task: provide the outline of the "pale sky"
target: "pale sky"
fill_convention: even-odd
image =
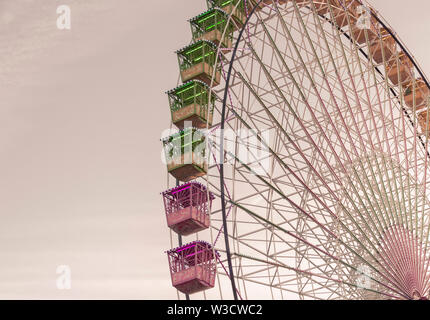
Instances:
[[[0,299],[91,299],[176,299],[176,292],[171,285],[165,252],[170,246],[169,234],[166,224],[160,194],[166,187],[166,170],[160,159],[161,145],[159,140],[162,131],[170,126],[170,116],[165,91],[176,86],[178,77],[177,58],[173,52],[190,42],[191,36],[187,20],[207,9],[205,0],[0,0],[0,290]],[[430,2],[423,0],[402,1],[398,0],[371,0],[374,7],[387,19],[421,65],[425,74],[430,74],[429,45],[427,39],[430,29],[428,17]],[[72,289],[63,291],[56,288],[56,268],[60,265],[70,265],[72,272]],[[70,5],[72,12],[72,29],[60,31],[56,28],[57,5]]]

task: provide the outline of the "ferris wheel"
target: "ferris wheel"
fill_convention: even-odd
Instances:
[[[428,299],[430,290],[430,236],[429,107],[430,86],[420,67],[389,25],[369,3],[355,0],[208,0],[208,11],[189,19],[192,41],[177,52],[181,84],[168,92],[173,131],[162,139],[169,176],[166,191],[162,192],[170,235],[171,247],[167,252],[172,284],[181,299]]]

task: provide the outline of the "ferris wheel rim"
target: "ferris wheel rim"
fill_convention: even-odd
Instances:
[[[258,0],[258,3],[254,7],[251,12],[248,16],[242,28],[236,41],[234,49],[232,53],[232,57],[229,65],[224,92],[223,102],[221,114],[221,122],[220,127],[221,131],[220,136],[220,159],[224,159],[224,136],[225,120],[227,101],[232,70],[233,70],[233,64],[243,35],[251,18],[256,11],[257,7],[261,4],[263,0]],[[224,167],[224,161],[221,161],[219,171],[220,175],[221,205],[225,243],[226,247],[228,264],[230,273],[230,277],[233,294],[235,300],[239,300],[236,293],[235,277],[233,272],[230,249],[227,225],[227,218],[225,196]]]

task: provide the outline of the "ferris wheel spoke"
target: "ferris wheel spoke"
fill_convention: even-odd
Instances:
[[[363,84],[367,99],[367,102],[369,106],[369,111],[371,115],[371,119],[375,128],[377,127],[375,116],[373,112],[372,103],[370,99],[369,92],[370,88],[367,87],[364,77],[365,77],[362,65],[360,62],[358,50],[355,45],[351,44],[355,53],[354,56],[357,61],[357,65],[359,66],[361,79]],[[405,212],[406,212],[406,202],[404,189],[402,181],[404,180],[400,180],[402,187],[402,192],[403,198],[401,203],[403,203]],[[374,66],[371,64],[369,67],[371,73],[372,73],[376,87],[377,80],[375,75]],[[381,101],[378,90],[376,90],[377,100],[377,104],[382,112],[382,106]],[[375,134],[379,146],[382,146],[382,143],[379,134]],[[387,139],[386,141],[387,145],[387,149],[391,158],[393,156]],[[384,121],[383,123],[383,130],[386,137],[387,128]],[[390,162],[392,172],[395,172],[393,162]],[[386,162],[384,156],[384,168],[388,173]],[[399,153],[400,152],[396,152],[398,161],[400,164]],[[361,112],[364,118],[363,110],[360,103]],[[349,23],[349,29],[352,34],[352,28]],[[408,188],[409,192],[409,200],[411,196],[410,188]],[[402,224],[404,224],[403,215],[401,215]],[[366,126],[366,130],[370,138],[370,134]],[[379,175],[382,176],[378,167]],[[372,142],[371,137],[368,141]],[[366,37],[368,37],[367,32],[366,33]],[[344,52],[344,56],[346,60],[346,57]],[[397,149],[397,143],[396,146]]]
[[[285,196],[282,192],[276,189],[272,186],[271,186],[274,190],[276,192],[279,194],[288,201],[289,201],[292,206],[296,208],[303,214],[304,214],[320,227],[321,229],[330,234],[330,236],[335,237],[336,239],[336,235],[333,234],[319,223],[311,216],[296,204]],[[342,241],[340,239],[339,241],[352,252],[355,253],[355,251],[353,250]],[[365,262],[373,269],[377,272],[380,273],[380,271],[374,268],[369,262],[365,261],[363,262]],[[247,169],[251,171],[251,170],[246,164],[242,163],[243,166],[247,167]],[[384,267],[386,274],[390,275],[388,271]],[[265,180],[257,175],[263,182]],[[355,240],[359,242],[358,238]],[[241,162],[239,159],[237,161]],[[267,182],[264,183],[268,184]],[[354,236],[353,233],[352,236]]]
[[[260,179],[261,181],[278,194],[283,198],[288,201],[291,205],[314,222],[319,225],[319,227],[333,237],[337,236],[334,234],[315,219],[313,216],[306,212],[299,206],[282,193],[281,191],[274,186],[252,170],[252,169],[240,160],[240,159],[236,158],[238,162],[254,175]]]
[[[284,222],[290,224],[291,222],[290,220],[290,222],[287,220]],[[316,236],[315,238],[317,238]]]
[[[403,193],[404,195],[403,183],[402,186]],[[402,179],[400,182],[402,183]],[[357,92],[357,90],[354,91]],[[345,57],[345,54],[344,55]],[[346,60],[346,57],[345,58]],[[347,65],[348,67],[348,64]],[[395,179],[395,181],[396,181],[396,180]],[[399,200],[399,202],[400,202],[400,201]]]
[[[349,64],[346,64],[348,71],[348,73],[352,83],[353,83],[353,86],[355,86],[354,83],[354,81],[352,77],[351,73],[349,69]],[[343,54],[344,58],[346,61],[346,57],[344,51]],[[354,88],[354,92],[357,92],[356,88]],[[402,186],[403,194],[404,194],[403,184]],[[357,101],[359,101],[358,97],[357,96]],[[361,105],[359,102],[360,107],[361,109]],[[338,38],[339,36],[339,31],[338,33]],[[398,198],[399,204],[400,202]],[[366,129],[367,131],[367,126]],[[334,65],[334,62],[333,63]],[[342,84],[341,85],[342,87]]]
[[[259,100],[260,104],[264,104],[255,92],[256,91],[253,91],[250,85],[246,80],[242,78],[242,81],[248,86],[249,90],[253,93],[257,100]],[[267,71],[265,72],[267,76],[270,80],[270,75]],[[283,96],[282,92],[279,90],[278,90],[280,95]],[[361,231],[366,238],[367,236],[361,229]],[[256,55],[255,51],[252,50],[252,48],[251,47],[252,52],[253,51],[254,55],[255,57]],[[264,65],[261,63],[259,64],[261,64],[263,69],[264,69]],[[273,120],[276,121],[276,120],[272,115]],[[288,103],[285,98],[284,96],[284,98],[286,103]],[[370,239],[368,239],[369,243],[371,243]],[[272,83],[274,82],[272,78],[271,84]],[[276,84],[272,84],[275,86],[276,86]],[[288,69],[288,66],[285,67]],[[358,226],[357,224],[358,228],[361,228]],[[297,120],[300,121],[300,119]],[[264,28],[264,23],[263,26]],[[276,51],[276,48],[275,49]]]
[[[357,271],[357,268],[356,268],[339,258],[333,256],[324,250],[315,246],[303,239],[301,239],[296,235],[295,235],[281,227],[272,223],[269,221],[261,217],[255,213],[248,209],[238,204],[234,204],[255,218],[264,222],[297,239],[299,239],[303,242],[308,246],[312,248],[316,251],[321,253],[326,256],[334,260],[334,261],[338,261],[347,267],[353,269],[351,270]],[[405,296],[402,293],[373,278],[369,276],[370,279],[376,282],[390,290],[399,294],[400,295]],[[364,261],[362,261],[366,263],[371,267],[372,267],[369,262]],[[379,273],[379,271],[375,270],[375,271]]]
[[[289,167],[284,161],[284,160],[280,158],[276,151],[271,148],[263,138],[256,133],[254,133],[256,137],[270,153],[273,159],[273,166],[276,161],[284,171],[285,175],[278,178],[272,179],[272,181],[269,185],[272,191],[275,190],[271,184],[275,184],[279,191],[280,186],[279,186],[274,182],[277,181],[281,182],[285,178],[290,179],[291,181],[291,185],[296,185],[295,181],[292,180],[291,179],[294,178],[297,181],[302,185],[306,193],[310,194],[321,204],[323,208],[327,209],[333,217],[334,215],[330,210],[326,204],[311,190],[303,179],[303,177],[299,177],[296,172]],[[242,122],[243,126],[249,128],[246,122],[236,113],[236,117]],[[237,162],[238,160],[243,166],[243,161],[231,154],[231,156],[236,158]],[[250,169],[248,166],[244,165],[249,171]],[[328,220],[323,222],[328,223]],[[266,185],[268,183],[265,181]]]
[[[377,152],[376,151],[371,138],[369,132],[364,115],[362,106],[360,100],[358,96],[356,85],[352,73],[350,69],[350,64],[347,60],[344,47],[342,45],[338,46],[341,48],[343,58],[345,62],[345,68],[349,77],[356,100],[359,107],[363,122],[366,133],[368,137],[367,143],[371,145],[373,152]],[[353,120],[356,131],[359,132],[358,126],[351,108],[351,105],[347,97],[344,87],[343,83],[340,78],[338,72],[336,72],[341,87],[345,95],[349,111]],[[340,33],[340,28],[334,28],[334,31],[337,35],[338,40],[341,44]],[[363,78],[363,72],[361,69],[361,74],[363,81],[363,85],[368,98],[367,87]],[[379,176],[382,181],[383,179],[379,165],[377,167]],[[392,201],[394,202],[393,195],[393,191],[389,183],[390,193]],[[383,160],[385,172],[388,172],[386,164],[385,157],[383,157]],[[325,34],[323,32],[323,38],[328,48],[329,46]],[[363,140],[361,135],[359,135],[361,145],[364,146],[365,144]],[[373,166],[370,166],[371,171],[374,179],[375,174],[373,170]],[[336,66],[332,55],[330,54],[331,59],[334,66]],[[395,183],[396,192],[394,193],[398,195],[397,184]],[[394,207],[396,215],[398,221],[397,211]],[[381,193],[379,188],[377,185],[378,193]],[[357,64],[361,67],[360,60]],[[395,220],[391,212],[391,216],[393,217],[393,221]],[[322,28],[321,23],[319,28]],[[396,182],[396,177],[393,181]],[[369,107],[371,104],[369,100]],[[379,204],[377,201],[376,203],[378,206]],[[387,194],[384,195],[388,198]],[[349,18],[348,14],[347,16],[348,20]],[[394,169],[392,173],[395,173]],[[388,207],[391,209],[391,206]]]
[[[274,256],[280,257],[282,256],[282,252],[274,252],[272,255],[268,256],[254,247],[252,249],[255,251],[259,252],[262,255],[266,257],[266,260],[272,260],[276,261],[278,259],[274,259]],[[317,270],[321,273],[326,272],[328,271],[321,268],[326,267],[328,266],[326,264],[316,265],[315,264],[312,260],[311,262],[312,268]],[[279,237],[283,243],[285,243],[285,239],[284,241],[276,232],[272,233],[277,237]],[[261,270],[261,269],[252,273],[250,274],[254,274],[262,271]],[[249,247],[251,248],[248,244],[247,247]],[[266,267],[264,268],[267,268],[267,264]]]
[[[274,265],[277,267],[286,269],[291,270],[297,273],[306,275],[307,276],[319,278],[335,282],[339,282],[346,285],[350,286],[354,288],[358,288],[356,284],[346,282],[346,281],[329,278],[321,274],[316,274],[305,270],[301,270],[293,267],[288,266],[284,264],[273,262],[269,262],[269,264]],[[402,295],[396,296],[397,295],[387,294],[387,293],[366,288],[362,288],[365,290],[376,293],[384,295],[391,298],[400,298],[398,297]],[[263,262],[261,260],[255,257],[253,257],[245,255],[239,255],[242,257],[251,260]],[[238,255],[240,254],[235,254]]]
[[[346,130],[345,130],[351,141],[351,145],[354,146],[354,142],[350,139],[352,139],[350,133],[348,129],[348,127],[345,123],[345,121],[342,117],[342,121]],[[302,20],[301,21],[302,24],[310,44],[312,47],[313,48],[312,42],[310,39],[309,34],[308,34],[305,26]],[[331,59],[331,61],[335,69],[336,70],[336,65],[334,62],[332,54],[331,54],[329,49],[327,50]],[[336,104],[338,108],[338,106],[331,91],[330,86],[326,80],[327,85],[332,96]],[[319,65],[320,69],[321,67],[322,73],[325,73],[320,63]],[[343,90],[343,94],[346,98],[347,96],[347,95],[344,89]],[[336,71],[336,72],[338,78],[337,79],[339,82],[339,72]],[[358,155],[357,152],[354,147],[355,153],[356,151],[357,158],[361,160]],[[363,165],[361,161],[360,160],[360,165],[363,171]],[[355,119],[354,114],[352,114],[352,117],[354,121]],[[363,141],[361,139],[361,145],[364,145]],[[339,109],[339,114],[342,116],[342,114]],[[317,55],[317,54],[314,48],[315,55]],[[357,123],[353,124],[357,127]],[[326,43],[327,43],[326,37],[325,39]],[[341,84],[342,88],[343,88],[342,82]],[[367,183],[369,184],[369,182],[367,179]],[[349,101],[348,103],[348,104],[350,108]],[[373,172],[373,168],[370,166],[372,169]],[[328,48],[329,48],[328,44],[327,47]],[[317,61],[319,61],[318,58]],[[324,105],[323,102],[322,105]],[[360,138],[362,137],[360,136],[359,136]],[[330,115],[329,118],[330,120]]]
[[[423,272],[424,263],[425,259],[419,259],[422,261],[415,261],[415,258],[413,261],[415,272],[420,274],[420,282],[424,281],[423,280],[423,274],[426,274]],[[419,250],[419,254],[422,258],[422,246],[418,249],[416,242],[411,238],[413,237],[408,237],[408,245],[414,249],[417,253]],[[403,196],[402,201],[399,201],[400,204],[403,203],[405,212],[406,214],[406,204],[405,193],[403,183],[403,179],[400,180],[402,191]],[[402,118],[403,132],[403,136],[406,144],[405,125],[405,112],[401,112]],[[424,226],[424,215],[425,201],[423,201],[422,212],[422,217],[421,226]],[[416,227],[415,229],[418,234],[419,229],[418,226],[418,210],[416,210],[416,217],[415,215]],[[400,79],[400,65],[398,61],[399,57],[397,54],[397,68],[398,76]],[[424,170],[424,193],[425,195],[426,180],[427,170]],[[399,89],[401,101],[402,103],[404,100],[404,94],[401,88]],[[415,128],[414,143],[415,145],[418,135]],[[421,234],[420,241],[423,242],[423,227],[421,227]],[[425,155],[425,168],[427,168],[428,157]],[[408,186],[409,196],[409,203],[411,198],[411,192]],[[400,163],[399,152],[397,152],[398,163]],[[425,150],[426,155],[427,153],[428,145],[426,145]],[[414,148],[415,155],[417,155],[417,148]],[[403,217],[402,215],[402,224],[404,224]],[[408,185],[410,180],[408,175]],[[414,202],[418,205],[418,200]],[[358,54],[356,51],[356,55],[358,58]],[[408,157],[406,157],[406,161],[408,161]],[[416,189],[416,193],[418,193],[418,189]],[[405,152],[407,150],[405,147]]]
[[[269,259],[277,261],[278,260],[274,258],[275,256],[279,257],[279,252],[269,256],[268,254],[251,245],[249,242],[244,241],[244,239],[238,239],[239,242],[246,247],[260,254],[261,255],[266,257],[266,259]],[[282,243],[290,245],[288,244],[290,243],[278,235],[277,234],[276,232],[272,232],[274,235],[280,239]],[[311,265],[312,263],[313,267],[319,269],[319,272],[323,272],[325,271],[321,269],[321,266],[318,266],[314,264],[311,260]],[[262,272],[262,269],[260,269],[254,272],[255,273]],[[267,266],[265,266],[263,271],[267,269]],[[291,249],[295,250],[295,248],[291,246]],[[319,255],[321,254],[317,252],[318,256]]]
[[[421,216],[422,214],[421,227],[421,235],[420,242],[426,242],[423,246],[420,246],[420,252],[424,257],[425,262],[422,265],[421,270],[422,279],[424,282],[424,292],[430,292],[430,277],[424,276],[429,273],[430,257],[427,257],[430,232],[430,225],[428,221],[427,222],[428,227],[427,228],[427,232],[424,238],[424,234],[425,218],[426,214],[425,213],[425,209],[426,201],[424,200],[423,202]],[[425,161],[424,181],[424,189],[423,194],[425,199],[427,183],[427,177],[428,159],[426,156]],[[425,153],[428,154],[429,138],[429,131],[430,133],[429,123],[427,123],[426,128],[426,137],[425,139],[426,143],[425,149]],[[430,119],[430,114],[427,109],[426,119]],[[427,210],[429,210],[429,206],[427,206]],[[422,247],[424,246],[424,250]]]

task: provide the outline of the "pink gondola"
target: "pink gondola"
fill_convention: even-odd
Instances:
[[[212,193],[207,191],[206,187],[197,182],[190,182],[166,191],[162,193],[164,201],[167,223],[170,229],[183,236],[192,234],[208,228],[209,226],[209,212],[213,201],[215,197]]]
[[[216,270],[216,263],[215,258],[220,255],[216,252],[209,243],[202,241],[196,241],[171,250],[167,252],[172,280],[172,284],[176,289],[185,294],[191,294],[213,288],[215,284]]]

